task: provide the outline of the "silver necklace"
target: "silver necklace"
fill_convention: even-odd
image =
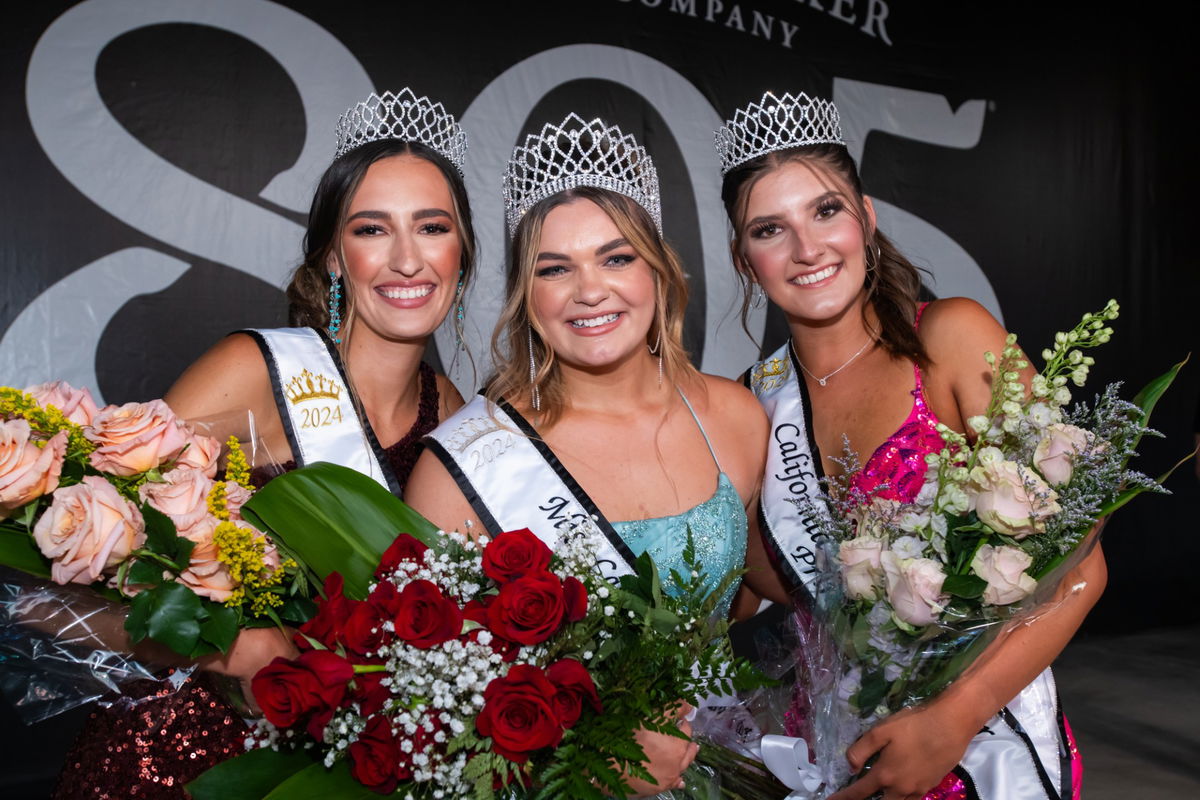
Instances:
[[[789,344],[795,357],[797,362],[805,374],[817,381],[820,386],[824,387],[829,379],[847,367],[866,351],[871,345],[875,344],[875,340],[872,336],[861,348],[841,365],[831,372],[822,377],[818,377],[807,368],[800,359],[794,345],[794,340],[789,339]]]

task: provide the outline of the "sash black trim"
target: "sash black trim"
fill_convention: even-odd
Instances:
[[[427,436],[422,440],[429,451],[433,452],[456,482],[459,488],[479,518],[489,535],[495,536],[502,532],[502,529],[472,484],[462,471],[458,463],[439,441],[431,436]]]
[[[1060,797],[1064,800],[1074,797],[1074,789],[1073,760],[1062,707],[1061,698],[1056,691],[1056,719],[1060,740],[1060,778],[1061,790]]]
[[[564,484],[583,508],[593,519],[612,545],[625,560],[632,571],[636,561],[636,557],[605,516],[601,513],[592,500],[582,489],[573,477],[528,421],[517,412],[513,406],[502,398],[497,405],[510,417]]]
[[[402,488],[370,423],[353,393],[353,386],[349,379],[340,355],[331,339],[321,330],[312,327],[325,346],[346,387],[350,393],[352,404],[368,443],[381,470],[390,491],[398,498],[402,497]]]
[[[966,800],[980,800],[980,796],[973,780],[967,770],[958,764],[951,772],[963,781],[966,794]]]
[[[793,373],[797,381],[800,394],[803,413],[805,417],[807,440],[813,457],[817,480],[821,481],[826,477],[823,468],[823,458],[817,444],[813,430],[813,416],[811,402],[806,383],[802,377],[802,371],[794,347],[789,346],[789,356],[793,365]]]
[[[303,454],[293,427],[290,413],[287,408],[277,364],[274,355],[265,339],[258,331],[251,329],[242,329],[233,333],[248,334],[258,345],[267,367],[273,395],[286,439],[291,450],[291,456],[298,466],[304,466]]]
[[[1051,800],[1062,800],[1061,796],[1055,788],[1048,775],[1029,736],[1024,730],[1020,722],[1008,708],[1004,707],[1000,711],[998,715],[1021,740],[1025,745],[1032,760],[1047,797]]]

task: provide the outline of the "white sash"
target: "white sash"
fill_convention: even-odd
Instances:
[[[814,580],[820,572],[819,555],[820,548],[819,519],[826,512],[819,500],[823,472],[818,451],[808,423],[811,413],[808,397],[793,361],[789,344],[785,344],[770,357],[753,365],[746,375],[746,383],[763,406],[772,424],[759,511],[760,526],[782,571],[795,587],[803,587],[812,594]]]
[[[506,402],[497,407],[478,395],[426,437],[426,444],[451,474],[490,535],[526,527],[554,551],[569,526],[591,519],[601,532],[597,559],[601,574],[612,583],[622,575],[631,574],[635,557],[614,529],[524,418]]]
[[[297,466],[323,461],[339,464],[369,476],[398,496],[400,488],[369,425],[360,419],[338,357],[331,344],[314,329],[300,327],[273,329],[251,329],[244,331],[257,341],[267,363],[278,411]]]

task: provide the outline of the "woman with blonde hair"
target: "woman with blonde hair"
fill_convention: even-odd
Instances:
[[[592,519],[604,535],[600,561],[609,577],[629,572],[636,555],[649,552],[664,575],[683,564],[681,554],[689,529],[712,582],[744,564],[747,507],[755,500],[762,473],[766,430],[764,415],[751,394],[732,381],[701,374],[691,366],[681,342],[687,284],[678,258],[662,237],[657,174],[646,151],[617,128],[571,115],[558,125],[548,125],[516,149],[505,176],[504,193],[512,243],[505,305],[494,342],[496,374],[483,393],[445,422],[431,436],[409,484],[406,501],[443,528],[489,532],[527,527],[554,548],[562,531],[574,521]],[[674,786],[696,751],[680,739],[641,732],[655,784],[636,784],[637,792],[650,793]],[[728,611],[732,589],[723,600]]]

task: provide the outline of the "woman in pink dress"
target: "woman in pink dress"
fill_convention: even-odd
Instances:
[[[724,174],[723,199],[732,225],[734,266],[756,296],[764,295],[784,313],[792,335],[782,349],[751,367],[746,379],[772,418],[773,471],[770,457],[763,490],[762,537],[751,537],[751,557],[757,568],[746,579],[760,594],[783,599],[815,574],[815,554],[806,518],[788,500],[817,490],[820,476],[840,473],[844,436],[852,450],[869,457],[851,483],[861,491],[910,501],[923,484],[926,454],[942,450],[939,422],[964,433],[968,417],[982,413],[989,403],[991,374],[982,358],[984,351],[1001,352],[1006,332],[984,308],[965,297],[918,303],[919,273],[877,228],[871,199],[863,194],[857,170],[841,138],[837,110],[827,101],[769,94],[740,112],[716,134]],[[883,799],[980,797],[986,800],[1068,800],[1079,792],[1079,759],[1060,711],[1049,667],[1103,591],[1107,572],[1099,545],[1061,585],[1072,587],[1051,610],[992,646],[974,668],[931,701],[888,717],[853,744],[845,755],[854,774],[875,758],[867,774],[832,796],[830,800],[861,800],[881,792]]]

